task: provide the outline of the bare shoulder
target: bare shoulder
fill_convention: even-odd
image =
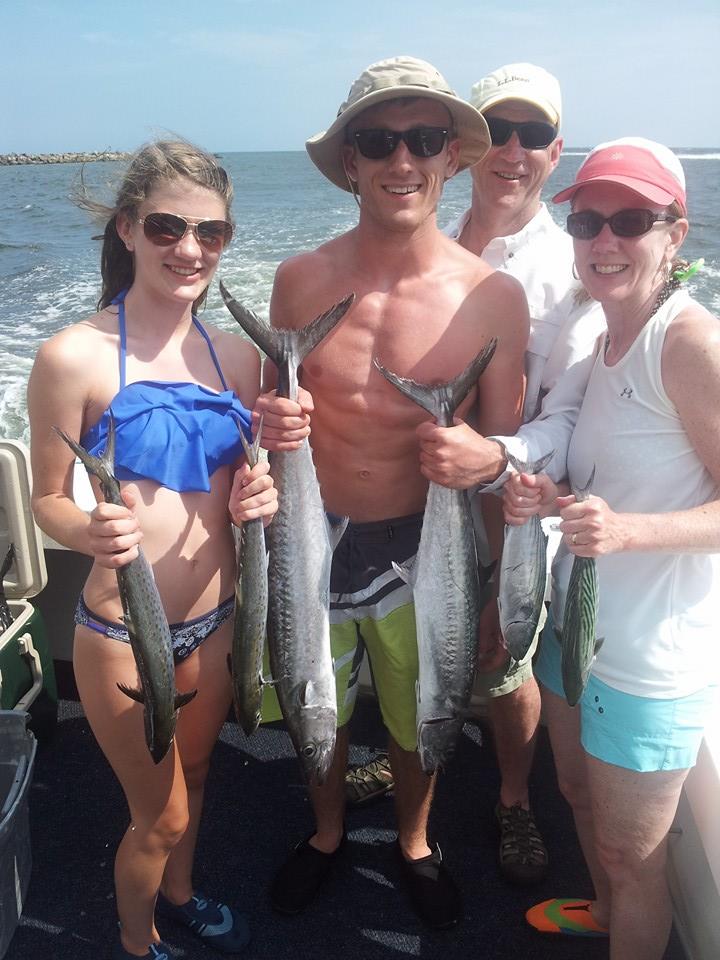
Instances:
[[[713,417],[720,419],[720,320],[699,304],[693,301],[669,324],[662,350],[662,378],[666,392],[677,408],[682,418],[687,414],[704,416],[706,411],[713,411]]]
[[[104,310],[84,320],[64,328],[47,340],[42,343],[36,355],[35,366],[47,370],[53,371],[55,375],[65,374],[85,379],[102,361],[104,354],[112,351],[117,357],[117,336],[113,337],[117,332],[117,322]]]
[[[712,388],[720,388],[720,320],[693,300],[669,325],[664,342],[662,356],[662,375],[668,393],[674,400],[673,391],[689,389],[694,384],[706,384]]]
[[[259,352],[255,345],[239,333],[224,330],[205,322],[203,325],[210,338],[217,355],[227,383],[241,399],[246,406],[253,404],[259,391],[260,381],[261,360]]]
[[[318,314],[350,292],[342,287],[342,279],[348,276],[353,261],[352,250],[352,231],[321,245],[315,250],[299,253],[282,262],[277,269],[274,281],[270,310],[272,324],[283,327],[297,327],[305,325]]]

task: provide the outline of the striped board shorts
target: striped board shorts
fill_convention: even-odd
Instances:
[[[339,726],[347,724],[351,718],[358,690],[359,670],[366,649],[384,722],[390,733],[402,749],[416,750],[416,684],[418,677],[418,658],[412,590],[395,572],[392,563],[404,564],[417,553],[424,514],[419,513],[410,516],[366,523],[349,523],[333,555],[330,588],[330,625],[331,647],[335,667]],[[279,720],[281,713],[273,687],[264,686],[262,715],[263,721]]]

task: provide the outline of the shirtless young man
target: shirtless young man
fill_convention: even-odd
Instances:
[[[427,490],[416,429],[428,416],[384,380],[372,365],[375,356],[398,374],[426,382],[448,380],[464,368],[493,336],[499,338],[495,356],[458,414],[465,417],[472,406],[482,435],[514,433],[521,420],[528,321],[526,299],[518,282],[495,271],[438,231],[435,213],[445,180],[482,157],[490,145],[485,120],[455,95],[438,72],[425,62],[405,57],[374,63],[356,81],[331,128],[307,142],[308,153],[324,175],[359,198],[360,214],[356,228],[313,251],[293,257],[278,268],[271,304],[271,321],[279,327],[300,327],[352,290],[357,295],[353,310],[303,365],[301,406],[267,393],[256,402],[255,416],[265,413],[264,440],[270,449],[287,449],[308,434],[311,414],[314,457],[326,509],[351,521],[334,557],[331,584],[332,651],[338,668],[338,737],[333,764],[324,786],[310,789],[317,830],[297,846],[274,880],[271,896],[275,909],[296,914],[310,904],[342,844],[349,720],[357,681],[358,632],[367,646],[390,747],[396,786],[399,861],[416,911],[429,926],[448,927],[461,917],[460,898],[436,844],[428,844],[427,825],[435,781],[421,771],[416,750],[415,707],[417,656],[411,590],[393,574],[391,561],[404,562],[417,551]],[[274,371],[266,371],[266,387],[273,386]]]

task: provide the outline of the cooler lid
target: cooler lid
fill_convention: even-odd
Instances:
[[[4,579],[6,598],[15,600],[28,598],[36,595],[45,587],[47,576],[42,539],[31,510],[31,473],[29,452],[23,443],[13,440],[0,439],[0,567],[12,543],[15,549],[15,559]]]

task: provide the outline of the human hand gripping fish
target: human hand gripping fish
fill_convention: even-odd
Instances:
[[[144,725],[146,742],[154,763],[159,764],[170,748],[174,735],[178,709],[194,698],[198,690],[183,694],[177,694],[171,638],[166,616],[150,565],[138,545],[138,556],[127,564],[115,569],[123,612],[123,620],[127,628],[139,678],[139,689],[133,689],[118,682],[118,688],[129,697],[144,706]],[[124,507],[119,482],[114,474],[115,434],[114,417],[110,414],[107,446],[101,457],[95,457],[57,427],[53,428],[83,463],[87,471],[98,478],[106,502]]]
[[[480,614],[480,581],[471,513],[466,492],[430,481],[418,553],[415,558],[403,565],[393,564],[396,573],[412,587],[415,610],[419,667],[416,691],[416,720],[418,748],[422,769],[429,775],[446,764],[454,753],[458,736],[468,714],[476,659],[478,626]],[[493,356],[497,342],[494,338],[457,377],[445,383],[426,385],[393,373],[374,360],[379,372],[402,393],[433,415],[440,426],[452,426],[455,411],[477,381]]]

